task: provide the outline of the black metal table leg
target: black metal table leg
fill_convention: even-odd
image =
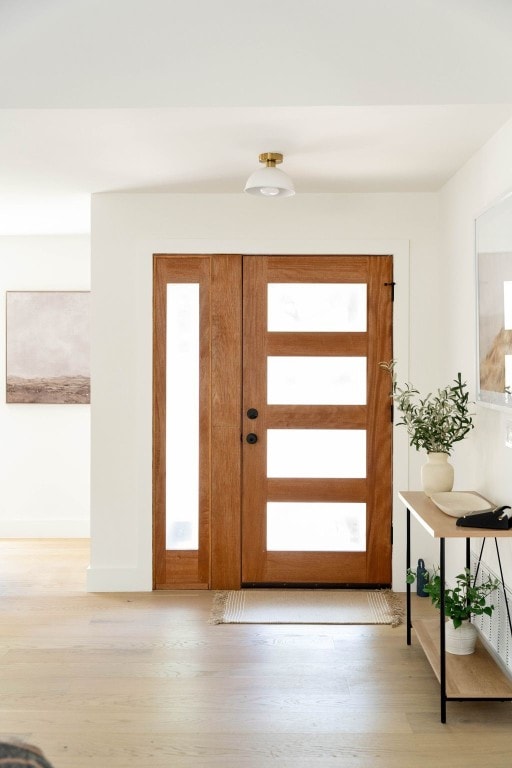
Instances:
[[[411,516],[410,509],[407,507],[406,514],[406,569],[408,573],[411,566],[411,522]],[[407,633],[407,645],[411,645],[411,629],[412,625],[411,616],[411,585],[407,580],[406,589],[406,611]]]
[[[446,690],[446,659],[445,636],[445,539],[440,537],[440,631],[440,690],[441,696],[440,706],[441,712],[441,722],[446,724],[446,703],[447,699]]]

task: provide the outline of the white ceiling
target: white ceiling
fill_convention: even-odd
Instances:
[[[182,193],[239,193],[262,151],[282,151],[285,155],[284,169],[293,177],[298,193],[435,191],[512,116],[512,3],[508,0],[347,0],[48,0],[0,0],[0,234],[88,231],[90,193],[108,191],[168,191]]]

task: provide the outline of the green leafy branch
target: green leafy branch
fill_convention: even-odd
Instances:
[[[411,383],[405,383],[402,387],[398,385],[395,372],[396,362],[393,360],[387,363],[380,363],[381,367],[389,372],[392,380],[392,397],[401,415],[401,420],[396,424],[406,426],[411,444],[417,450],[424,449],[428,452],[440,452],[450,454],[455,443],[462,440],[474,427],[470,407],[466,381],[463,383],[460,371],[452,385],[441,389],[422,398],[418,390]]]
[[[460,627],[463,621],[469,619],[471,615],[486,615],[491,616],[495,606],[487,603],[487,599],[497,588],[500,584],[499,580],[490,577],[485,581],[477,585],[472,581],[470,570],[466,567],[463,572],[455,577],[456,586],[452,588],[445,588],[444,598],[445,602],[445,616],[451,619],[455,628]],[[440,610],[441,606],[441,588],[442,584],[438,569],[434,569],[428,576],[428,580],[423,590],[429,595],[433,605]],[[407,571],[407,583],[412,584],[417,575],[411,570]]]

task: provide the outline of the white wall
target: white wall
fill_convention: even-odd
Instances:
[[[441,249],[443,262],[443,280],[441,286],[444,328],[442,351],[442,367],[445,377],[451,377],[454,372],[462,371],[470,386],[472,397],[476,398],[476,281],[474,235],[474,219],[506,192],[512,190],[512,121],[510,121],[445,185],[440,194]],[[505,421],[512,418],[512,410],[494,409],[481,405],[476,405],[475,429],[470,440],[466,440],[455,450],[454,461],[459,487],[478,491],[496,503],[512,504],[512,448],[505,448]],[[507,583],[512,586],[512,545],[501,544],[505,555],[502,559]],[[498,568],[488,544],[486,558],[493,569]]]
[[[436,383],[439,351],[438,258],[438,204],[436,194],[412,194],[299,195],[286,200],[261,200],[240,195],[103,194],[92,196],[92,407],[91,564],[88,576],[89,590],[150,590],[152,581],[151,544],[152,512],[151,474],[152,418],[152,253],[395,253],[397,287],[395,310],[395,355],[401,359],[400,375],[420,379],[427,385]],[[409,482],[407,441],[403,432],[395,431],[395,487],[419,489],[420,456],[413,457]],[[403,588],[404,564],[405,510],[396,503],[395,526],[394,584]],[[427,557],[426,549],[432,542],[418,539],[422,557]]]
[[[0,537],[85,537],[89,535],[90,489],[90,405],[72,405],[6,404],[3,393],[0,399],[0,428],[2,435],[0,446]],[[90,241],[88,236],[39,236],[35,237],[0,237],[0,338],[5,346],[5,291],[14,290],[90,290]],[[0,391],[5,394],[5,364],[0,369]]]

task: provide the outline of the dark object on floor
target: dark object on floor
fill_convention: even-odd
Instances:
[[[14,740],[10,742],[0,741],[0,768],[54,768],[46,759],[41,751],[37,747]]]

